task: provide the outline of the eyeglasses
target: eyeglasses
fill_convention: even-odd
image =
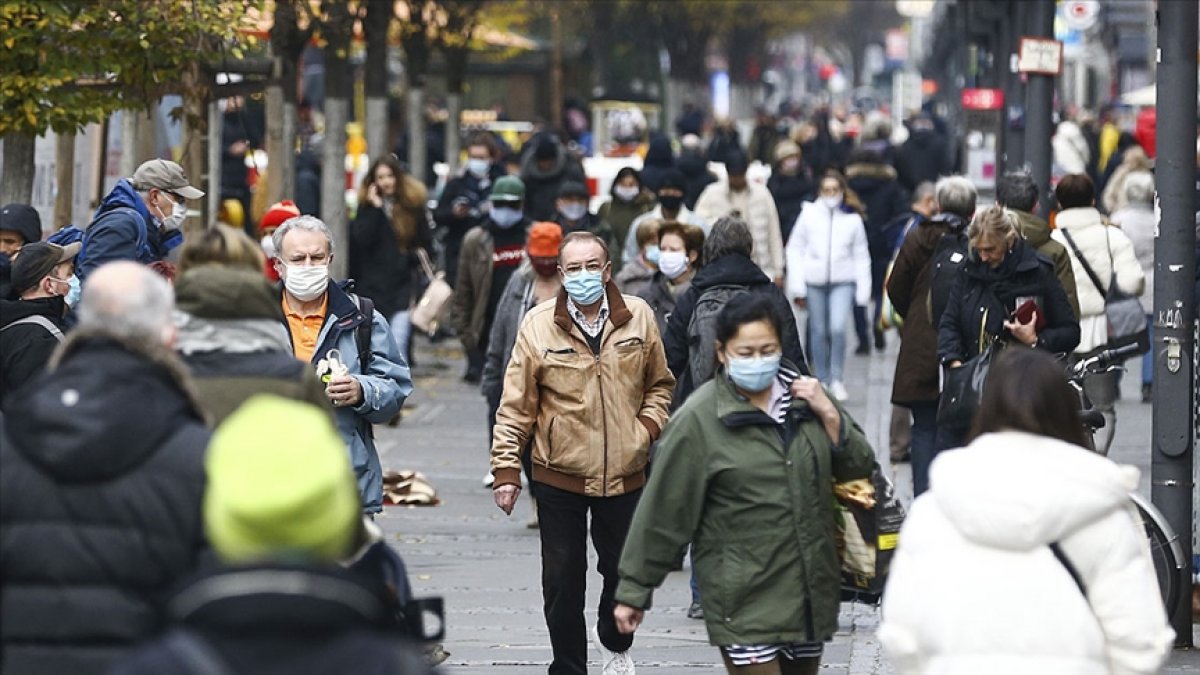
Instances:
[[[573,276],[585,271],[592,274],[600,273],[608,263],[606,262],[591,261],[585,264],[573,264],[569,267],[563,268],[564,273],[569,276]]]

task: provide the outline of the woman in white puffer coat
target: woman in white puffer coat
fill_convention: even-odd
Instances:
[[[1038,350],[1015,347],[1007,349],[993,364],[975,424],[976,438],[966,447],[939,455],[930,470],[930,489],[915,501],[901,531],[883,601],[883,622],[877,635],[899,673],[929,675],[1040,673],[1059,675],[1139,674],[1156,672],[1168,655],[1174,635],[1166,620],[1146,540],[1127,494],[1137,486],[1138,471],[1087,451],[1071,391],[1055,358]],[[1079,584],[1050,547],[1054,543],[1078,576]]]
[[[1131,241],[1120,229],[1109,226],[1095,206],[1094,185],[1085,174],[1065,176],[1056,187],[1055,194],[1060,207],[1051,236],[1068,250],[1074,274],[1080,311],[1080,341],[1075,350],[1075,355],[1083,355],[1105,346],[1109,338],[1104,296],[1086,271],[1090,268],[1107,295],[1114,285],[1126,294],[1137,296],[1143,295],[1145,278]],[[1120,371],[1090,374],[1084,381],[1084,390],[1092,404],[1105,417],[1105,425],[1097,434],[1095,448],[1106,456],[1114,438],[1117,418],[1115,404],[1119,397]]]

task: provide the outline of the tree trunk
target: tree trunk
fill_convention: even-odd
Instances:
[[[34,156],[36,135],[29,133],[9,133],[3,137],[3,170],[0,174],[0,204],[16,203],[31,204],[34,176]]]
[[[344,2],[328,2],[328,16],[324,30],[327,43],[324,51],[325,61],[325,99],[324,103],[325,135],[322,145],[321,202],[321,218],[332,232],[335,251],[340,252],[333,257],[331,272],[332,278],[345,278],[348,266],[348,229],[345,194],[346,169],[345,164],[346,126],[349,116],[352,79],[348,64],[349,46],[353,19]]]
[[[275,58],[271,82],[267,90],[268,171],[267,176],[268,204],[273,204],[283,199],[295,199],[295,157],[297,114],[297,63],[306,43],[310,31],[300,31],[297,25],[295,0],[281,0],[275,4],[274,23],[270,35],[272,51]],[[272,92],[272,87],[278,87],[278,92]]]
[[[387,34],[389,25],[394,14],[391,0],[368,0],[366,17],[363,22],[366,41],[366,58],[364,72],[364,84],[366,103],[366,118],[364,128],[369,157],[373,158],[385,155],[389,150],[387,143],[389,135],[388,114],[388,74],[387,67],[388,53]]]
[[[563,102],[564,97],[563,82],[563,44],[564,38],[559,6],[555,5],[551,7],[552,41],[552,51],[550,93],[550,124],[552,128],[559,128],[563,123]]]
[[[424,112],[424,86],[413,85],[411,76],[406,102],[407,114],[408,146],[409,152],[408,162],[412,176],[419,181],[425,182],[427,155]]]
[[[55,183],[56,187],[53,226],[55,232],[71,224],[73,217],[73,213],[75,146],[76,136],[74,132],[56,134],[56,168]]]
[[[288,107],[284,100],[281,83],[275,78],[267,86],[265,94],[265,121],[266,125],[265,140],[267,157],[266,187],[268,204],[273,204],[283,199],[283,177],[290,167],[285,167],[285,156],[292,154],[292,148],[285,143],[284,117],[285,111]],[[276,56],[274,69],[277,74],[281,69],[281,59]]]
[[[219,200],[220,187],[219,162],[214,166],[208,166],[207,145],[208,109],[205,101],[193,95],[185,95],[183,101],[184,114],[183,135],[183,151],[180,162],[191,183],[206,192],[206,198],[197,203],[189,203],[188,207],[200,209],[200,218],[187,218],[184,227],[185,236],[199,229],[217,214],[211,207],[212,200]],[[195,92],[201,89],[202,76],[200,66],[196,64],[184,72],[182,79],[185,92]]]
[[[445,156],[448,167],[447,176],[453,176],[458,169],[461,149],[461,133],[460,122],[462,106],[462,94],[455,92],[449,92],[446,98],[447,112],[448,116],[446,124],[445,139]]]
[[[193,227],[192,231],[201,231],[209,224],[215,222],[220,211],[222,200],[221,190],[222,172],[223,128],[221,112],[216,101],[212,99],[206,106],[208,118],[206,145],[206,163],[208,167],[208,183],[209,187],[204,200],[207,207],[201,211],[203,215],[198,224],[192,221]],[[247,233],[255,231],[253,227],[247,229],[247,225],[251,225],[252,217],[250,213],[243,213],[242,227]]]

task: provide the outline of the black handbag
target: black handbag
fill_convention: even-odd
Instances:
[[[961,433],[968,429],[979,407],[991,362],[1001,348],[1001,344],[986,333],[986,324],[988,312],[984,312],[980,327],[980,340],[983,347],[979,353],[956,368],[946,368],[943,377],[943,385],[937,413],[937,421],[938,427]]]

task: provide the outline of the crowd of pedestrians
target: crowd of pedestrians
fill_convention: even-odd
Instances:
[[[871,478],[874,452],[842,403],[862,394],[844,376],[851,329],[860,355],[886,347],[884,312],[903,318],[893,389],[893,460],[911,456],[916,504],[904,534],[882,639],[906,673],[971,669],[988,642],[949,643],[912,598],[959,555],[1000,560],[1015,532],[979,532],[1007,502],[960,510],[963,491],[989,482],[995,495],[1014,496],[999,465],[1046,445],[1045,480],[1075,465],[1124,486],[1123,468],[1065,444],[1090,444],[1034,421],[1054,411],[1000,376],[987,380],[974,428],[938,420],[943,380],[993,347],[1013,366],[992,371],[1038,370],[1043,395],[1075,415],[1079,399],[1062,400],[1060,353],[1078,360],[1108,345],[1103,298],[1114,288],[1137,296],[1152,279],[1153,176],[1127,151],[1098,207],[1094,182],[1081,170],[1057,182],[1053,225],[1036,215],[1045,188],[1019,172],[1000,178],[996,205],[978,209],[973,183],[953,171],[947,137],[930,114],[915,115],[900,146],[880,118],[852,127],[827,109],[792,127],[763,111],[746,146],[732,124],[717,124],[706,145],[686,119],[679,139],[651,138],[642,169],[623,168],[597,211],[578,157],[551,130],[541,130],[507,163],[489,134],[468,139],[464,166],[433,198],[393,155],[376,159],[363,178],[344,254],[327,224],[285,201],[270,208],[258,225],[261,242],[219,224],[182,237],[188,201],[203,197],[173,161],[150,160],[106,195],[90,224],[44,241],[36,211],[18,203],[0,210],[2,380],[0,384],[0,569],[7,622],[0,630],[2,672],[169,672],[199,662],[219,672],[261,672],[263,659],[284,649],[294,672],[325,672],[352,653],[379,672],[426,672],[398,617],[410,596],[402,569],[371,520],[383,507],[383,476],[373,427],[396,422],[411,390],[412,310],[426,290],[430,260],[454,289],[435,339],[454,335],[468,356],[464,381],[479,385],[487,403],[490,461],[484,482],[506,515],[528,491],[541,544],[543,605],[553,656],[549,673],[586,674],[589,636],[606,674],[635,672],[631,646],[656,589],[692,548],[692,608],[730,673],[814,673],[836,625],[839,568],[832,484]],[[1083,566],[1085,587],[1150,579],[1142,552],[1122,549],[1115,573],[1090,562],[1100,535],[1126,538],[1112,496],[1096,494],[1090,507],[1022,549],[1033,573],[1049,572],[1043,544],[1055,544]],[[1160,611],[1123,595],[1141,621],[1136,645],[1106,627],[1111,605],[1095,612],[1102,629],[1086,635],[1087,656],[1148,673],[1163,659],[1170,632]],[[1087,377],[1084,392],[1109,421],[1094,447],[1103,456],[1111,442],[1118,381],[1104,374]],[[589,534],[604,585],[594,621],[584,613]],[[1054,647],[1040,643],[1012,667],[1056,662]],[[1065,607],[1086,599],[1046,574]],[[351,279],[331,278],[333,256],[345,254]],[[751,161],[771,166],[770,180],[750,180]],[[1055,148],[1078,149],[1070,129],[1061,129]],[[297,632],[314,637],[298,650],[290,644]]]

